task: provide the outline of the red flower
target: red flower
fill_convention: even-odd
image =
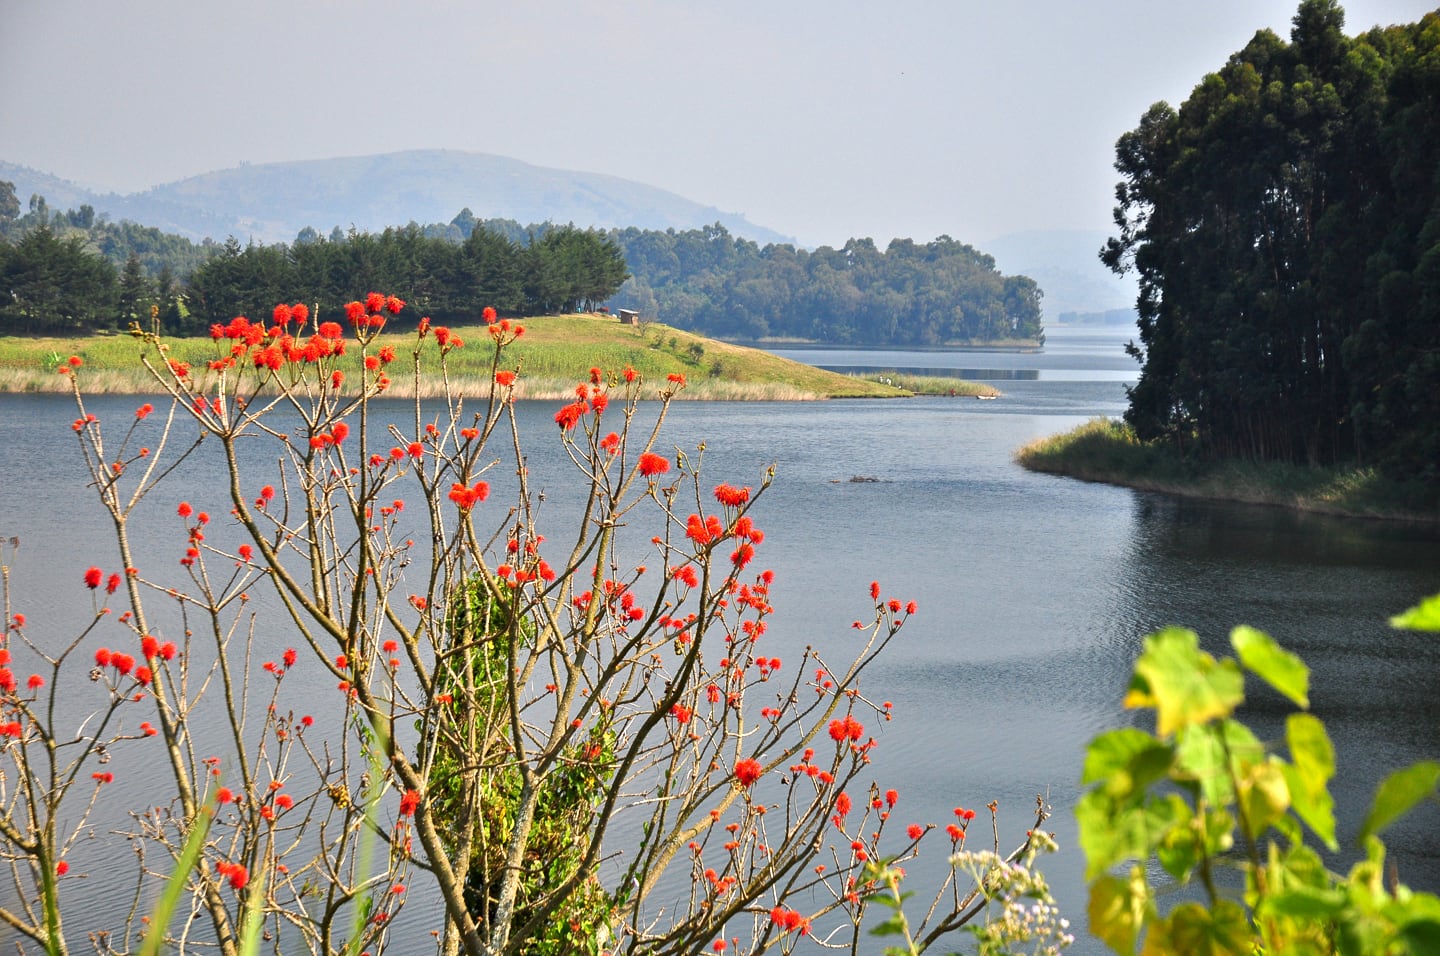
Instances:
[[[852,802],[847,793],[842,791],[837,796],[835,803],[835,809],[838,816],[843,817],[847,815],[852,807]]]
[[[461,511],[468,511],[477,503],[485,501],[490,493],[488,483],[480,481],[468,489],[464,484],[458,483],[453,484],[448,496],[458,506]]]
[[[639,461],[639,470],[642,475],[650,477],[668,472],[670,468],[670,463],[668,459],[660,455],[647,452],[641,455]]]
[[[84,572],[83,579],[86,586],[93,590],[99,587],[103,579],[103,571],[97,567],[90,567]]]
[[[27,681],[27,687],[31,690],[36,690],[43,686],[45,682],[44,678],[38,674],[32,674]]]
[[[385,310],[393,314],[397,314],[403,309],[405,305],[404,301],[392,295],[386,297],[384,304]],[[380,311],[377,309],[371,311]]]
[[[107,580],[105,590],[110,594],[114,594],[120,585],[121,579],[119,573],[112,573]]]
[[[62,860],[56,863],[56,874],[62,876],[69,872],[69,865],[66,861]]]
[[[223,877],[227,879],[231,887],[237,891],[243,889],[248,882],[248,870],[243,865],[231,863],[227,861],[218,861],[215,866],[216,871]]]
[[[667,375],[667,380],[671,383],[681,387],[685,386],[686,382],[685,375],[678,373],[671,373]]]
[[[848,714],[845,718],[832,720],[829,726],[829,735],[838,742],[842,742],[847,739],[858,741],[863,734],[863,725]]]
[[[735,779],[744,787],[748,788],[756,782],[762,774],[762,766],[758,761],[752,758],[746,758],[737,762],[734,768]]]
[[[149,403],[145,403],[137,409],[136,414],[137,419],[143,419],[153,412],[153,406]]]
[[[182,501],[177,507],[177,514],[183,519],[187,519],[192,515],[193,511],[192,507],[188,502]]]
[[[492,306],[486,306],[482,311],[482,317],[486,324],[492,324],[496,321],[497,315],[496,309]]]
[[[589,406],[585,401],[581,400],[565,406],[555,415],[554,419],[562,430],[572,430],[578,423],[580,418],[589,411]]]
[[[911,824],[907,829],[907,835],[912,840],[917,840],[921,838],[925,832],[925,828],[918,824]]]
[[[216,798],[217,804],[224,805],[234,802],[235,798],[233,793],[229,788],[221,787],[216,792]]]
[[[287,325],[291,320],[294,312],[288,304],[279,304],[275,306],[272,315],[273,321],[278,325]]]
[[[399,812],[402,817],[407,817],[412,816],[418,807],[420,800],[420,794],[415,789],[410,789],[405,792],[400,801]]]
[[[722,483],[716,487],[714,493],[717,500],[720,504],[731,507],[738,507],[746,503],[750,497],[751,487],[737,488]]]
[[[893,808],[898,801],[898,791],[894,789],[888,789],[885,793],[885,800],[888,808]]]
[[[502,370],[495,373],[495,383],[503,387],[508,387],[513,386],[516,380],[516,375],[514,371],[508,370]]]
[[[68,363],[71,368],[83,366],[83,361],[79,356],[73,355],[68,358]]]

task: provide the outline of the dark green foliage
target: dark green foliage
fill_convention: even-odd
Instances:
[[[778,337],[857,345],[938,346],[956,342],[1038,338],[1041,334],[1040,290],[1029,277],[1001,275],[989,255],[944,236],[922,246],[910,240],[896,240],[882,253],[870,239],[851,239],[840,251],[826,246],[810,252],[787,245],[764,246],[729,234],[719,223],[699,230],[655,232],[632,228],[613,233],[635,277],[621,289],[613,304],[661,317],[666,323],[717,337],[744,340]]]
[[[72,334],[113,324],[116,298],[116,274],[109,262],[85,250],[82,236],[60,237],[46,224],[30,229],[14,245],[0,244],[0,291],[0,335],[41,335]]]
[[[1205,77],[1178,111],[1159,102],[1116,145],[1118,234],[1101,255],[1115,271],[1138,271],[1140,341],[1131,351],[1144,365],[1126,417],[1143,439],[1161,438],[1201,456],[1327,464],[1352,461],[1383,464],[1401,475],[1440,481],[1440,149],[1440,15],[1430,14],[1419,24],[1378,29],[1356,39],[1345,37],[1343,12],[1333,0],[1304,0],[1296,14],[1290,43],[1262,30],[1218,72]]]
[[[468,649],[454,656],[440,679],[448,703],[433,725],[420,728],[434,754],[427,795],[441,820],[463,819],[466,804],[478,800],[481,818],[479,832],[471,845],[465,888],[467,906],[482,927],[494,918],[495,896],[504,873],[525,781],[507,743],[508,719],[506,708],[512,664],[512,642],[533,643],[534,625],[515,616],[512,595],[491,593],[482,578],[470,582],[446,621],[457,645]],[[615,736],[601,720],[566,750],[561,763],[536,772],[535,785],[541,789],[530,826],[514,925],[529,928],[520,952],[532,956],[565,956],[596,952],[614,904],[585,862],[584,841],[575,839],[595,826],[595,808],[613,774]],[[460,834],[444,835],[453,852],[459,849]]]
[[[240,245],[234,238],[188,277],[188,304],[198,323],[222,323],[239,314],[259,315],[279,301],[301,301],[332,315],[360,289],[393,289],[417,311],[441,323],[477,322],[483,307],[493,306],[509,316],[589,310],[611,296],[627,276],[625,261],[617,246],[601,232],[568,226],[547,226],[518,242],[504,232],[470,220],[470,233],[461,241],[463,216],[454,224],[431,228],[413,224],[376,234],[353,231],[322,240],[314,230],[303,232],[292,246]]]

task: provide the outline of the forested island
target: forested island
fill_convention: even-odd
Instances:
[[[1143,366],[1125,417],[1129,430],[1109,451],[1122,456],[1144,444],[1166,449],[1192,471],[1232,462],[1354,469],[1360,481],[1373,474],[1403,485],[1409,504],[1431,509],[1440,493],[1440,68],[1440,12],[1413,24],[1379,28],[1347,38],[1342,9],[1332,0],[1304,0],[1295,16],[1290,43],[1263,29],[1218,71],[1205,77],[1179,109],[1157,102],[1117,144],[1117,234],[1101,253],[1108,267],[1139,274],[1139,341],[1129,348]],[[1152,468],[1148,459],[1112,469],[1117,481]]]
[[[514,317],[623,307],[696,334],[735,341],[798,340],[844,345],[937,347],[980,342],[1038,342],[1043,338],[1039,289],[1029,277],[1002,275],[989,255],[944,236],[926,244],[897,239],[881,252],[869,238],[809,251],[786,244],[765,245],[730,235],[721,224],[683,231],[581,229],[575,226],[477,219],[467,207],[449,223],[388,228],[378,233],[304,228],[291,243],[194,242],[129,222],[111,223],[91,207],[52,213],[42,196],[33,196],[24,215],[11,183],[0,181],[0,283],[12,294],[0,303],[0,335],[60,335],[126,327],[158,309],[162,328],[172,334],[198,333],[241,314],[260,314],[275,302],[300,300],[335,309],[364,289],[391,288],[435,321],[461,324],[489,305]]]

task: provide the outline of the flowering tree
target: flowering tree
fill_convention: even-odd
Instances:
[[[891,822],[900,794],[864,778],[875,740],[865,726],[890,714],[861,691],[860,676],[917,609],[873,584],[855,653],[838,661],[811,647],[785,662],[765,649],[773,574],[754,570],[764,536],[752,513],[773,475],[747,487],[701,480],[702,449],[661,451],[666,408],[686,382],[674,374],[659,388],[653,426],[635,419],[646,386],[635,372],[592,370],[554,419],[583,498],[582,521],[551,540],[540,532],[542,494],[533,491],[512,397],[519,370],[505,365],[506,349],[525,329],[485,311],[493,385],[470,407],[448,382],[446,361],[462,339],[422,318],[403,366],[446,383],[443,398],[410,404],[399,422],[379,419],[400,347],[381,335],[405,304],[375,293],[346,307],[347,324],[313,321],[305,305],[278,306],[269,325],[242,318],[212,329],[217,355],[203,370],[168,359],[164,341],[137,331],[143,361],[168,402],[142,404],[128,423],[102,423],[86,410],[80,360],[72,358],[77,436],[98,499],[114,526],[116,570],[91,569],[80,583],[96,596],[93,622],[65,642],[12,608],[7,574],[0,725],[0,848],[16,891],[0,920],[48,953],[68,952],[62,910],[84,891],[66,857],[95,823],[122,756],[145,762],[154,792],[121,823],[137,861],[129,884],[100,891],[130,901],[119,925],[82,928],[100,952],[207,949],[331,954],[410,950],[430,933],[442,954],[789,952],[808,938],[855,950],[868,906],[881,901],[895,912],[879,926],[915,954],[963,926],[981,926],[983,949],[1039,930],[1011,924],[1015,897],[1049,897],[1027,864],[1047,839],[1043,802],[1018,851],[1002,858],[993,803],[990,854],[957,854],[924,919],[912,929],[900,905],[901,866],[927,842],[962,851],[974,812],[960,808],[945,832]],[[224,476],[223,518],[167,494],[204,446],[218,449]],[[184,546],[178,574],[132,544],[131,520],[163,508],[177,513]],[[329,702],[289,691],[299,668],[328,672]],[[427,926],[408,926],[401,913],[409,900],[432,905]],[[249,449],[263,443],[273,466],[255,474]],[[347,349],[361,352],[357,381],[340,368]],[[490,492],[502,473],[515,490],[505,504]]]

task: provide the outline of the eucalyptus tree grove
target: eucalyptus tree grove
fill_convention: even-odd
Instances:
[[[1100,255],[1112,270],[1138,272],[1140,336],[1130,350],[1144,365],[1126,417],[1142,438],[1163,438],[1203,456],[1316,463],[1371,462],[1432,484],[1440,475],[1440,147],[1440,12],[1415,24],[1377,28],[1353,39],[1344,33],[1344,12],[1334,0],[1304,0],[1295,16],[1289,43],[1263,29],[1218,71],[1206,76],[1178,109],[1158,102],[1117,143],[1116,235]]]

